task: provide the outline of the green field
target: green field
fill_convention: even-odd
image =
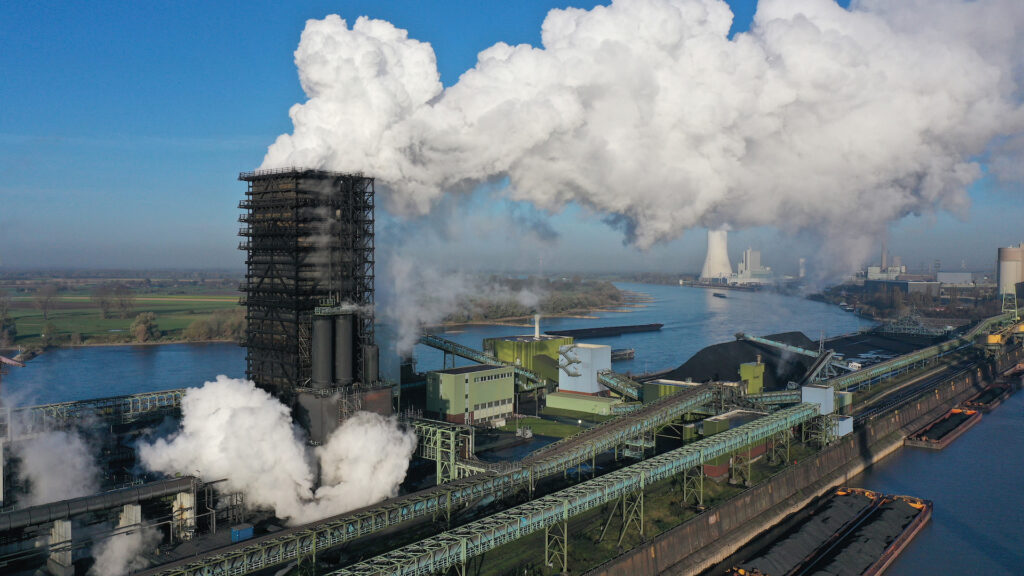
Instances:
[[[63,295],[57,298],[46,320],[30,297],[13,298],[10,316],[15,320],[17,329],[16,345],[25,346],[40,344],[44,326],[49,323],[56,327],[58,340],[64,343],[70,341],[72,334],[79,334],[84,344],[107,342],[130,341],[129,327],[138,314],[151,311],[156,317],[156,323],[163,335],[161,340],[180,340],[182,330],[196,320],[209,318],[214,311],[239,309],[238,297],[234,295],[190,295],[153,293],[135,297],[134,308],[127,318],[103,318],[101,311],[87,295]]]

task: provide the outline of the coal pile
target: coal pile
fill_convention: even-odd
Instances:
[[[827,576],[859,576],[876,563],[885,551],[906,529],[917,516],[921,512],[903,500],[890,500],[877,508],[866,521],[850,534],[834,549],[824,556],[808,574]]]
[[[749,573],[755,569],[765,574],[788,574],[810,555],[868,509],[874,500],[862,494],[852,493],[847,495],[830,497],[821,503],[804,518],[790,528],[771,543],[768,547],[757,552],[757,556],[743,562],[739,566]]]
[[[709,346],[703,349],[679,367],[659,377],[683,381],[689,379],[695,382],[722,381],[738,381],[739,364],[753,362],[760,356],[766,367],[764,378],[765,390],[783,390],[790,381],[799,381],[807,371],[814,359],[801,355],[785,353],[775,348],[746,341],[738,340]],[[765,336],[764,338],[811,350],[817,350],[817,344],[798,331]]]

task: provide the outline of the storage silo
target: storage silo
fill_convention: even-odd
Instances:
[[[1016,289],[1016,285],[1024,281],[1024,243],[1017,246],[1003,247],[998,248],[998,286],[999,294],[1015,293]]]

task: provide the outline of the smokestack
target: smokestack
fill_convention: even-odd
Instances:
[[[727,251],[727,229],[724,228],[719,230],[708,230],[708,245],[706,259],[704,263],[700,277],[701,280],[708,280],[726,278],[732,274],[732,270]]]
[[[888,267],[887,241],[883,236],[882,242],[881,255],[881,261],[880,259],[881,266],[881,270],[884,272]]]
[[[539,339],[541,335],[540,322],[540,318],[541,318],[540,314],[535,314],[534,319],[535,320],[534,325],[535,328],[534,333],[534,338]]]

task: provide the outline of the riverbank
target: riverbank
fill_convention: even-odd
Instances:
[[[57,346],[52,346],[42,349],[33,348],[22,350],[16,348],[0,349],[0,354],[22,362],[28,362],[48,352],[56,350],[116,347],[140,347],[175,345],[227,343],[238,343],[233,339],[206,339],[202,340],[166,340],[143,342],[86,342],[79,344],[68,344]]]
[[[863,427],[814,456],[784,470],[766,481],[752,487],[723,504],[655,537],[652,541],[629,551],[589,572],[594,575],[673,574],[690,576],[702,573],[728,558],[746,542],[801,508],[828,490],[841,484],[849,484],[854,477],[902,449],[907,436],[951,408],[984,388],[987,379],[979,370],[971,374],[967,380],[960,380],[937,387],[934,394],[926,395],[892,413],[873,419]]]

